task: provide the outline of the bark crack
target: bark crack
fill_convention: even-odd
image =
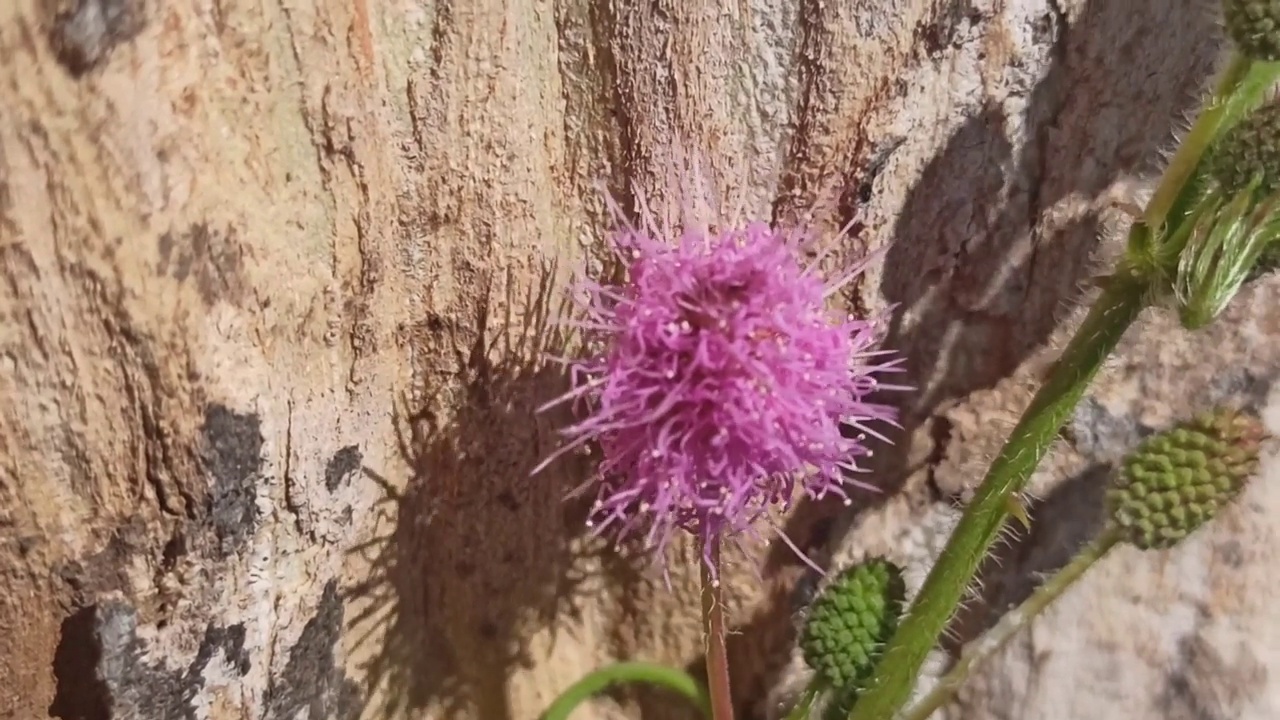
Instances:
[[[305,505],[302,489],[294,475],[294,470],[292,461],[294,437],[293,429],[294,415],[294,402],[291,396],[286,402],[286,426],[284,448],[283,471],[283,479],[285,498],[285,507],[293,516],[294,525],[300,534],[308,534],[308,524],[304,518]]]

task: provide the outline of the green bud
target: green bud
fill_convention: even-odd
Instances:
[[[1214,517],[1217,511],[1236,497],[1257,468],[1261,443],[1267,434],[1258,417],[1224,409],[1202,415],[1191,421],[1149,438],[1127,457],[1107,494],[1108,511],[1112,522],[1123,531],[1126,541],[1142,549],[1169,548]]]
[[[1256,109],[1227,130],[1212,146],[1208,160],[1208,172],[1221,186],[1227,195],[1234,195],[1255,184],[1254,189],[1264,195],[1270,195],[1280,188],[1280,104],[1272,102]],[[1276,0],[1276,6],[1280,8],[1280,0]]]
[[[808,610],[807,618],[801,632],[800,645],[805,661],[830,686],[837,689],[857,688],[871,676],[882,647],[896,628],[905,598],[905,586],[900,568],[884,559],[873,559],[844,571],[816,598]]]
[[[1255,191],[1260,180],[1256,179],[1230,197],[1225,197],[1219,188],[1212,188],[1204,194],[1185,226],[1186,236],[1178,261],[1173,288],[1183,326],[1190,330],[1205,326],[1220,314],[1245,284],[1266,269],[1267,257],[1280,246],[1280,193],[1259,199]]]
[[[1280,58],[1280,0],[1224,0],[1224,19],[1227,32],[1243,54],[1254,60],[1272,61]]]
[[[1280,265],[1280,102],[1271,102],[1254,110],[1229,128],[1208,148],[1196,172],[1189,197],[1190,206],[1173,227],[1159,230],[1146,245],[1131,248],[1131,261],[1162,280],[1157,287],[1156,298],[1174,301],[1184,328],[1197,329],[1210,323],[1224,310],[1245,284]]]

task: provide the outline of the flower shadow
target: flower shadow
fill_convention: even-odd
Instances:
[[[483,303],[473,326],[480,329],[471,346],[456,350],[455,380],[425,395],[416,407],[405,397],[393,409],[400,429],[401,454],[411,474],[402,487],[368,467],[364,474],[384,488],[389,530],[357,549],[373,566],[367,580],[348,591],[349,599],[360,609],[350,624],[359,644],[353,655],[367,658],[365,671],[384,717],[464,715],[505,720],[520,712],[510,707],[508,682],[514,670],[553,644],[555,628],[572,623],[589,592],[582,586],[592,573],[581,536],[587,507],[563,500],[584,474],[580,463],[571,458],[531,478],[530,471],[554,446],[555,412],[536,417],[533,410],[563,392],[568,382],[563,371],[537,358],[562,352],[568,340],[550,321],[555,269],[552,265],[521,302]],[[501,323],[517,332],[489,332],[495,305],[522,312],[527,320]],[[433,319],[420,330],[431,334]]]

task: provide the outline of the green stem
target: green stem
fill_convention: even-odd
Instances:
[[[912,691],[921,666],[961,600],[980,563],[1009,516],[1014,493],[1022,489],[1104,361],[1146,304],[1148,283],[1124,267],[1112,277],[1032,401],[993,464],[901,624],[888,643],[870,686],[860,695],[849,720],[886,720],[902,707]]]
[[[1164,172],[1160,183],[1146,207],[1144,219],[1147,226],[1154,229],[1161,228],[1182,191],[1198,166],[1201,158],[1216,136],[1231,105],[1225,99],[1233,97],[1251,68],[1252,61],[1236,51],[1216,84],[1214,93],[1179,146]]]
[[[711,720],[734,720],[726,644],[726,629],[722,587],[719,581],[720,571],[720,545],[718,539],[712,539],[706,551],[707,561],[702,563],[702,606],[706,647],[705,659],[711,702]],[[713,579],[712,566],[716,571]]]
[[[973,667],[999,651],[1013,636],[1024,628],[1048,606],[1069,588],[1095,563],[1107,554],[1121,539],[1120,533],[1113,527],[1108,527],[1106,531],[1083,549],[1066,565],[1033,592],[1018,608],[1003,615],[996,625],[982,635],[980,639],[964,650],[960,659],[929,693],[902,715],[900,720],[927,720],[931,714],[948,702],[964,683]]]
[[[622,662],[600,668],[587,675],[564,691],[552,704],[542,716],[541,720],[567,720],[574,709],[586,700],[613,685],[621,683],[647,683],[660,686],[686,698],[699,707],[705,716],[710,714],[710,704],[705,689],[695,680],[682,670],[654,663],[642,662]]]
[[[816,683],[811,683],[806,689],[796,704],[786,718],[786,720],[807,720],[810,712],[820,691],[820,686]]]

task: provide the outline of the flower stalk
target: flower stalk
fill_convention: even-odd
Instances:
[[[706,645],[705,658],[710,694],[711,720],[734,720],[727,655],[726,628],[722,586],[719,571],[721,563],[720,541],[713,538],[704,552],[708,562],[702,564],[702,610]]]
[[[1171,262],[1176,262],[1182,246],[1168,243],[1169,238],[1179,238],[1178,230],[1191,216],[1204,189],[1199,176],[1203,174],[1206,157],[1221,134],[1258,106],[1280,76],[1280,62],[1252,60],[1237,52],[1220,77],[1214,92],[1175,152],[1144,212],[1142,220],[1134,224],[1129,236],[1128,258],[1131,262],[1145,271],[1159,272]]]
[[[1202,158],[1226,121],[1242,110],[1237,102],[1231,102],[1252,71],[1253,61],[1240,53],[1234,53],[1221,75],[1212,98],[1207,104],[1175,152],[1164,173],[1162,181],[1148,203],[1144,215],[1144,221],[1149,228],[1160,228],[1166,224],[1170,212],[1199,165]]]

